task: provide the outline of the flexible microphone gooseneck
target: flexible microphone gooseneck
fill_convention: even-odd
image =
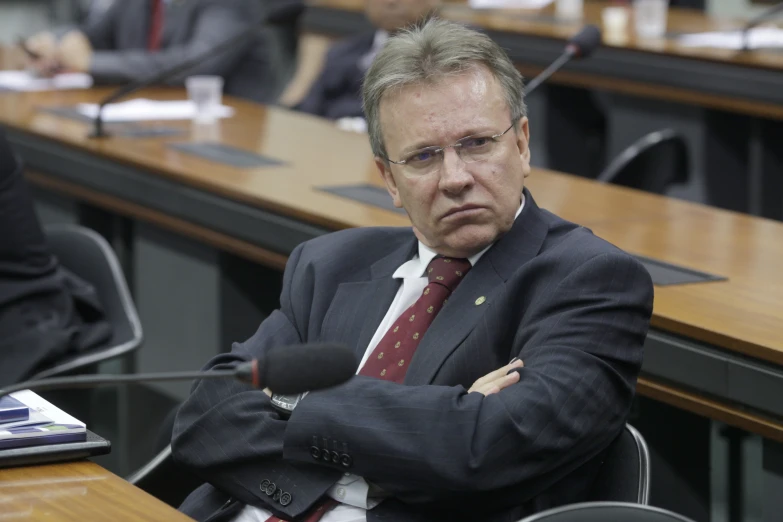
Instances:
[[[222,370],[100,375],[84,375],[49,378],[22,382],[0,390],[0,398],[20,390],[41,391],[55,389],[90,388],[104,385],[164,381],[175,381],[199,379],[226,379],[233,378],[251,385],[255,388],[269,388],[276,393],[287,395],[328,388],[343,383],[355,375],[358,365],[355,354],[346,346],[337,344],[307,344],[294,346],[271,348],[263,357],[238,364],[235,368]]]
[[[741,31],[742,43],[742,50],[745,51],[749,50],[749,31],[760,24],[783,10],[783,1],[762,11],[756,16],[748,21]]]
[[[202,63],[207,60],[215,57],[249,39],[253,38],[260,27],[267,25],[285,25],[292,24],[296,21],[306,8],[305,4],[297,1],[283,4],[275,8],[266,15],[261,22],[253,24],[243,31],[192,58],[145,78],[127,84],[114,91],[99,102],[97,114],[94,120],[94,128],[89,138],[103,138],[111,135],[104,128],[102,113],[105,106],[143,88],[164,82]]]
[[[585,58],[591,55],[601,42],[601,31],[596,25],[587,25],[568,41],[564,52],[550,65],[543,71],[528,83],[525,90],[527,96],[544,82],[552,75],[573,59],[578,59]]]

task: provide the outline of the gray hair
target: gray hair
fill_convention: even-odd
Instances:
[[[523,96],[523,78],[503,49],[486,35],[456,23],[433,18],[426,22],[400,32],[388,40],[385,46],[379,53],[366,74],[363,86],[363,106],[373,153],[377,156],[386,158],[379,113],[381,100],[388,93],[413,84],[434,83],[446,77],[463,73],[477,66],[486,66],[502,87],[511,114],[512,122],[516,122],[527,114]]]

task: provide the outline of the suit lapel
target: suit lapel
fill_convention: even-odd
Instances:
[[[386,256],[372,265],[369,272],[370,279],[366,281],[340,283],[323,325],[322,332],[323,340],[343,342],[352,348],[360,361],[363,356],[369,343],[388,310],[402,282],[392,277],[397,268],[411,258],[416,250],[416,241],[412,238],[391,254]]]
[[[461,282],[426,333],[413,358],[405,379],[405,384],[416,385],[428,384],[432,381],[443,363],[475,327],[483,315],[491,310],[495,299],[513,273],[537,255],[548,232],[548,226],[529,192],[525,190],[526,202],[523,210],[510,231],[486,252]]]

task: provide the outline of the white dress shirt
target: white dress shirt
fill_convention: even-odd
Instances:
[[[437,253],[418,241],[418,255],[401,265],[394,273],[392,277],[403,281],[390,307],[371,340],[357,369],[358,373],[388,330],[405,310],[415,303],[421,295],[429,282],[426,272],[429,263],[436,257]],[[366,522],[366,510],[373,508],[383,500],[376,490],[370,493],[370,486],[362,477],[346,472],[335,485],[327,491],[327,495],[340,503],[322,517],[320,522]],[[264,522],[273,515],[266,510],[246,505],[233,522]],[[467,259],[473,267],[477,262],[492,245]],[[515,215],[516,220],[524,207],[524,195],[521,204]]]

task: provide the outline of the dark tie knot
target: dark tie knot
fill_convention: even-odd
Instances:
[[[471,264],[467,259],[461,258],[451,258],[439,256],[433,259],[428,266],[427,271],[429,282],[444,285],[451,293],[471,268]]]

